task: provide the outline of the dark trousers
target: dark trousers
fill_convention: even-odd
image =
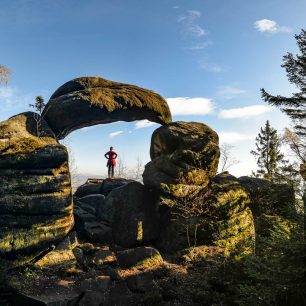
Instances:
[[[108,165],[108,177],[110,178],[114,177],[114,165]]]

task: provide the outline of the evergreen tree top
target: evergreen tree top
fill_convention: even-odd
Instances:
[[[306,136],[306,31],[302,30],[300,34],[295,36],[300,53],[300,54],[293,55],[292,53],[287,53],[283,58],[283,62],[282,67],[284,67],[286,71],[289,82],[295,85],[299,90],[299,92],[293,93],[291,97],[285,97],[280,95],[274,96],[266,92],[265,89],[261,89],[262,97],[265,101],[272,105],[280,108],[284,112],[294,121],[295,127],[294,127],[297,134],[302,136]]]

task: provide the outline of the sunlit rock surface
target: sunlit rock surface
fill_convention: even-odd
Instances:
[[[73,226],[73,219],[70,177],[68,165],[68,154],[66,148],[59,143],[45,121],[37,114],[30,112],[20,114],[0,123],[0,255],[5,258],[23,255],[30,255],[63,238]]]
[[[152,136],[151,141],[150,153],[152,161],[146,165],[143,176],[144,184],[160,189],[162,184],[166,184],[170,192],[183,196],[190,192],[190,188],[187,185],[199,186],[204,187],[208,185],[210,178],[216,174],[217,170],[220,153],[218,142],[218,134],[205,124],[194,122],[179,122],[170,123],[155,130]]]

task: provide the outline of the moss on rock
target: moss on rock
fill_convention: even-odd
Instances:
[[[243,187],[242,187],[237,178],[227,173],[223,173],[214,177],[209,187],[209,196],[207,200],[207,205],[211,211],[211,215],[218,219],[224,219],[242,211],[247,207],[250,202],[249,196]]]
[[[59,144],[54,134],[42,117],[35,113],[28,112],[20,114],[0,123],[0,257],[19,262],[21,257],[30,259],[45,248],[63,238],[74,225],[72,205],[71,184],[68,163],[68,156],[67,149]]]
[[[98,77],[80,77],[63,84],[51,97],[45,108],[43,115],[48,123],[60,139],[63,138],[71,132],[76,129],[97,124],[108,123],[118,121],[131,121],[135,120],[146,119],[163,124],[171,122],[171,114],[167,103],[161,96],[154,92],[137,86],[115,82]]]
[[[220,153],[218,143],[218,134],[205,124],[194,122],[183,122],[179,121],[170,123],[155,130],[152,136],[151,141],[150,153],[152,161],[145,168],[143,176],[144,184],[160,189],[162,184],[174,184],[197,185],[204,187],[208,185],[211,177],[215,175],[217,170]]]

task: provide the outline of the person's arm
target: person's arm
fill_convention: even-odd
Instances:
[[[109,159],[108,155],[108,151],[107,153],[104,154],[106,155],[104,155],[106,159]]]
[[[115,153],[114,151],[115,155],[114,159],[116,159],[118,155],[117,155],[116,151]]]

